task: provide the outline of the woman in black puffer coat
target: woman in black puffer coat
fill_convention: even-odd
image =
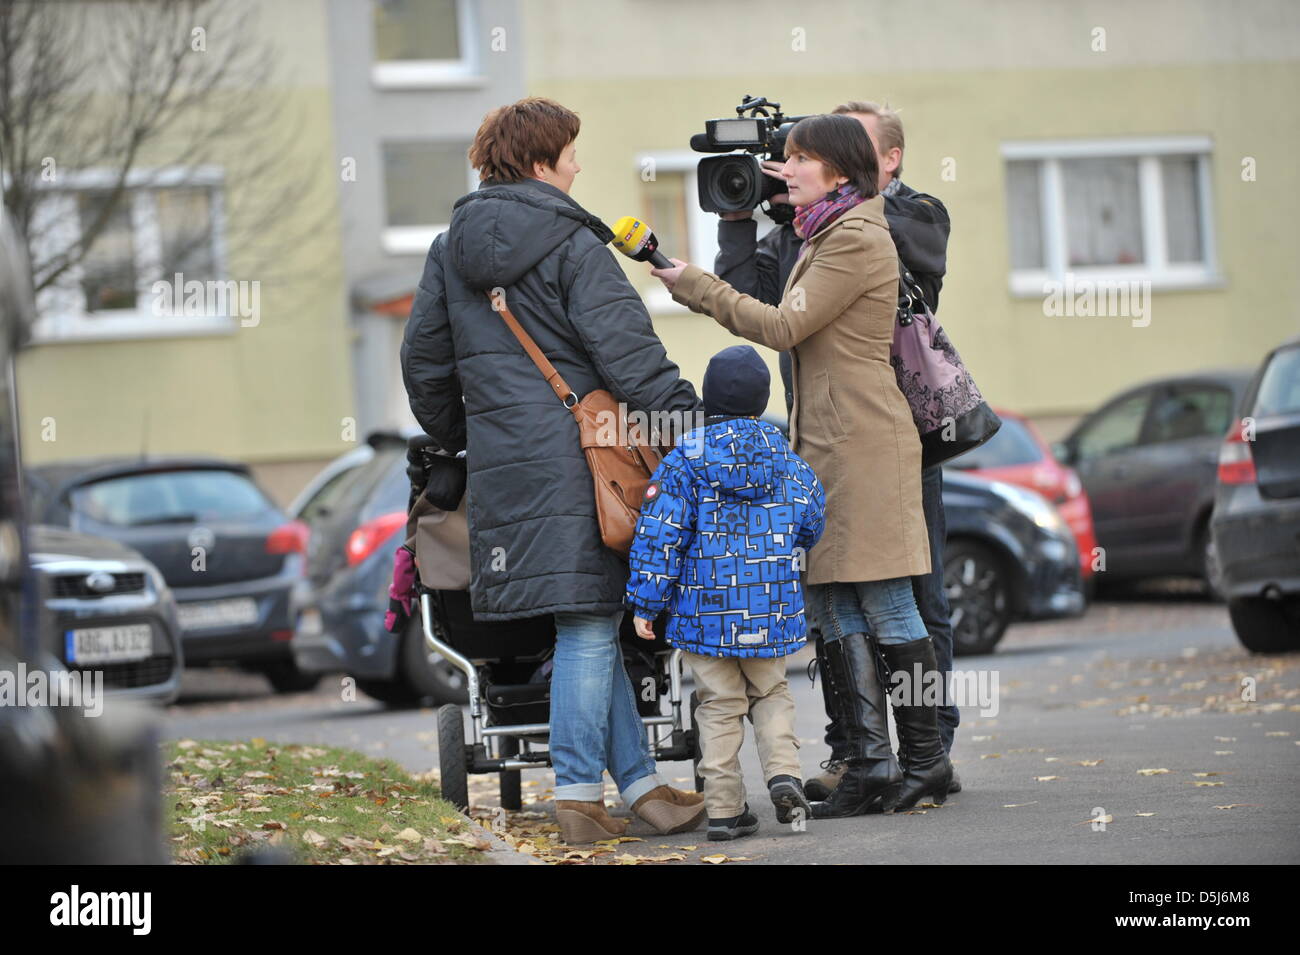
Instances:
[[[621,834],[624,824],[605,813],[601,773],[608,767],[627,804],[663,832],[693,828],[705,812],[699,797],[669,788],[655,773],[617,641],[629,566],[602,544],[590,471],[580,446],[577,425],[491,303],[488,293],[500,288],[511,311],[578,396],[606,388],[631,411],[696,415],[701,408],[694,389],[668,358],[642,303],[606,244],[613,233],[567,195],[578,167],[574,144],[579,128],[578,116],[554,101],[532,97],[488,114],[469,153],[482,181],[479,189],[456,202],[450,228],[431,245],[402,344],[402,368],[412,410],[425,431],[447,451],[467,450],[472,609],[477,620],[505,620],[555,614],[557,641],[552,686],[550,749],[556,776],[557,815],[567,842],[586,841]]]

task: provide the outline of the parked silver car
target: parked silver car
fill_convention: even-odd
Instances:
[[[183,666],[180,629],[174,597],[158,569],[139,553],[117,542],[45,525],[33,525],[29,532],[31,570],[42,611],[40,629],[46,640],[45,650],[69,669],[102,672],[105,695],[132,696],[165,705],[179,696]]]

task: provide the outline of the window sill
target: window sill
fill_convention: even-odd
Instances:
[[[487,76],[472,72],[465,66],[454,62],[446,63],[435,61],[410,61],[406,62],[388,62],[372,64],[371,73],[372,84],[377,89],[385,91],[399,91],[477,89],[486,87],[489,81]]]
[[[688,308],[674,301],[668,289],[660,285],[641,293],[642,300],[648,312],[652,315],[678,316],[695,314]]]
[[[381,237],[381,247],[385,253],[398,255],[426,255],[436,236],[450,227],[444,223],[439,225],[421,226],[387,227],[383,230]]]
[[[1040,299],[1053,292],[1069,292],[1072,288],[1081,293],[1091,286],[1113,283],[1133,283],[1150,282],[1150,292],[1210,291],[1221,290],[1228,285],[1222,274],[1198,268],[1154,272],[1138,267],[1128,269],[1080,270],[1071,271],[1064,276],[1055,276],[1043,271],[1011,272],[1008,277],[1008,289],[1011,296],[1018,299]]]
[[[40,319],[33,325],[31,345],[99,342],[146,339],[161,339],[232,335],[241,328],[240,318],[223,315],[185,316],[158,316],[136,312],[122,312],[108,317],[93,317],[85,315],[48,316]]]

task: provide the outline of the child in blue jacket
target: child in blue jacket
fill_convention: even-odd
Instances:
[[[812,468],[792,450],[778,427],[756,418],[767,407],[771,375],[756,350],[739,344],[713,356],[702,385],[706,426],[690,433],[662,460],[647,489],[629,559],[631,572],[624,604],[634,612],[637,635],[653,640],[652,621],[668,608],[667,640],[683,652],[694,676],[699,704],[695,720],[702,753],[698,771],[704,780],[710,839],[732,839],[755,832],[759,823],[747,805],[738,756],[746,713],[752,718],[765,780],[780,823],[812,816],[803,788],[794,727],[794,703],[785,676],[786,656],[804,646],[807,631],[800,575],[824,527],[825,493]]]

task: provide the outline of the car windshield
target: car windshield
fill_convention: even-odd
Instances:
[[[127,526],[193,522],[217,519],[246,519],[263,514],[272,506],[260,490],[244,474],[223,470],[187,470],[129,475],[108,479],[77,488],[72,495],[73,510],[78,514],[100,524]]]
[[[410,494],[410,482],[406,472],[406,457],[404,451],[380,451],[367,466],[375,488],[365,503],[361,517],[362,524],[389,513],[406,512]]]
[[[1004,417],[1000,428],[988,442],[961,455],[952,462],[952,466],[964,470],[980,470],[1015,466],[1036,463],[1042,459],[1043,453],[1024,424],[1015,418]]]
[[[1300,412],[1300,347],[1292,347],[1276,353],[1262,376],[1253,413],[1254,417],[1263,417]]]

